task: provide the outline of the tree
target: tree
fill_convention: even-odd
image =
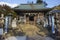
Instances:
[[[41,0],[37,0],[36,3],[39,4],[45,4],[43,5],[47,6],[47,3],[45,1]]]
[[[60,5],[56,6],[55,5],[54,10],[57,9],[55,10],[60,10]]]
[[[36,0],[38,1],[35,3],[39,3],[39,4],[43,2],[42,0]]]
[[[13,9],[6,5],[0,5],[0,13],[3,13],[4,15],[5,16],[9,14],[10,13],[14,16],[12,17],[16,17],[18,15],[12,10]]]

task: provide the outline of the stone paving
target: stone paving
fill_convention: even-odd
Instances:
[[[6,36],[8,37],[4,40],[55,40],[49,37],[46,37],[46,35],[43,31],[39,32],[41,29],[34,25],[26,24],[19,24],[18,29],[19,27],[19,31],[21,31],[25,33],[25,36]],[[41,35],[36,34],[39,33]],[[44,36],[41,36],[42,35]]]
[[[25,33],[27,34],[25,35],[32,36],[33,36],[37,34],[37,33],[42,35],[45,36],[45,32],[41,31],[42,32],[39,32],[41,29],[34,25],[26,24],[22,25],[24,24],[20,24],[19,28]]]
[[[37,35],[33,37],[28,37],[28,38],[25,36],[13,36],[9,37],[6,39],[4,40],[55,40],[49,37],[45,37],[37,36]]]

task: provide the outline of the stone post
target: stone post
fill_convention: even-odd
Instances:
[[[11,21],[12,17],[11,13],[9,14],[5,17],[5,33],[7,33],[9,27],[11,27]]]
[[[7,30],[9,26],[9,19],[8,21],[9,17],[6,16],[5,19],[5,28],[4,26],[5,30],[4,30],[6,34],[7,32]]]
[[[54,23],[54,16],[52,16],[52,33],[55,34],[55,30]]]
[[[49,14],[49,26],[51,26],[51,16]]]
[[[9,27],[13,26],[12,25],[12,14],[10,12],[7,16],[9,21]]]

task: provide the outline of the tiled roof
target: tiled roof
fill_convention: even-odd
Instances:
[[[47,6],[46,8],[44,4],[22,4],[14,8],[15,9],[26,10],[38,10],[43,9],[47,9]]]

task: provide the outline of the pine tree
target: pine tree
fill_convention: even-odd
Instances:
[[[0,5],[0,14],[2,14],[3,12],[4,16],[6,16],[11,13],[13,16],[14,17],[18,16],[17,15],[13,10],[12,8],[11,8],[7,5]]]
[[[45,4],[43,5],[47,6],[47,3],[45,1],[41,0],[37,0],[36,3],[39,4]]]
[[[39,3],[39,4],[43,2],[42,0],[36,0],[38,1],[35,3]]]

